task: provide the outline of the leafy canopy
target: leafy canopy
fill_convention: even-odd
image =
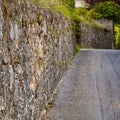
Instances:
[[[114,22],[119,23],[120,23],[120,6],[119,5],[112,1],[104,1],[106,2],[102,2],[97,4],[91,9],[89,14],[95,19],[105,18],[108,19],[113,19]]]

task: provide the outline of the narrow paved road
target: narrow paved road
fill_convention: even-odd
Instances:
[[[83,49],[78,53],[73,62],[73,63],[63,78],[63,81],[59,89],[54,106],[53,107],[48,114],[48,116],[47,120],[120,120],[120,51],[112,50],[88,50]]]

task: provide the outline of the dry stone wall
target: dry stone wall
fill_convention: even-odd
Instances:
[[[71,28],[71,21],[68,19],[66,19],[59,14],[55,14],[38,6],[32,5],[29,1],[25,0],[2,0],[0,3],[0,120],[39,120],[41,112],[46,104],[49,100],[53,92],[61,78],[67,68],[69,62],[73,54],[73,44],[74,36],[73,32]]]
[[[84,23],[80,23],[81,29],[81,37],[79,43],[81,43],[82,46],[88,48],[96,48],[109,49],[114,48],[114,43],[115,43],[114,39],[113,22],[112,20],[102,19],[98,21],[101,25],[102,24],[103,27],[93,27],[88,25]]]

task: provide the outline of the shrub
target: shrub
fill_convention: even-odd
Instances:
[[[117,48],[119,48],[120,50],[120,25],[119,24],[115,24],[114,29],[115,27],[115,36]]]
[[[74,8],[74,0],[59,0],[61,3],[71,9],[72,8]]]
[[[112,20],[116,23],[120,23],[120,6],[114,2],[112,1],[105,1],[107,2],[102,2],[97,4],[91,9],[89,13],[92,18],[97,19],[103,18],[110,19],[114,19]]]

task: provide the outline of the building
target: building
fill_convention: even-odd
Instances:
[[[86,3],[85,0],[75,0],[75,7],[84,7]]]

